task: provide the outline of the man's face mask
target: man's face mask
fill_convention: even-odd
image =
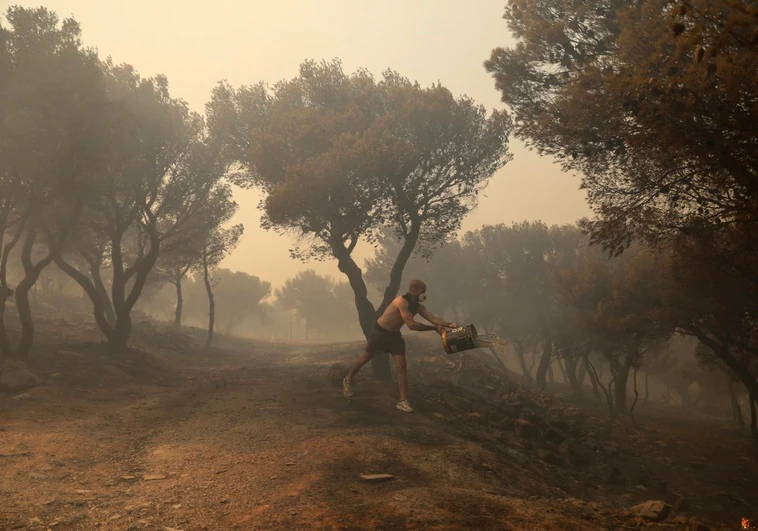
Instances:
[[[427,297],[426,293],[421,293],[418,297],[419,301],[422,302],[426,301]]]

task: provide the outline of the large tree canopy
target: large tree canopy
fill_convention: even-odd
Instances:
[[[351,254],[361,240],[373,242],[382,229],[389,227],[404,241],[393,264],[379,311],[383,310],[397,294],[405,264],[414,250],[428,254],[456,231],[465,215],[476,205],[476,197],[490,176],[511,159],[506,146],[512,123],[506,113],[496,111],[489,115],[468,97],[456,98],[441,85],[424,88],[389,70],[378,83],[365,69],[347,75],[339,61],[317,63],[309,60],[301,65],[298,76],[269,88],[262,84],[235,89],[226,84],[218,85],[208,106],[209,122],[213,135],[224,140],[226,154],[238,162],[237,183],[261,188],[266,194],[262,205],[265,226],[297,236],[301,244],[292,254],[300,259],[334,257],[353,289],[362,330],[368,335],[378,312],[368,299],[366,284]]]
[[[618,251],[638,235],[654,243],[667,241],[685,231],[712,229],[728,224],[756,222],[755,214],[758,201],[757,131],[754,118],[758,112],[758,49],[753,41],[758,22],[748,3],[723,0],[701,0],[674,5],[656,0],[629,2],[593,0],[580,8],[571,0],[513,0],[507,5],[505,17],[518,44],[510,49],[495,49],[485,66],[493,75],[505,101],[516,115],[518,135],[542,152],[554,155],[568,168],[579,170],[597,218],[589,225],[595,239]]]

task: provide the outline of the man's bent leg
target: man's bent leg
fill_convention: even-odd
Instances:
[[[350,370],[346,377],[347,382],[351,382],[354,377],[364,365],[370,361],[374,354],[364,350],[361,354],[358,359]]]
[[[349,400],[352,398],[353,394],[351,383],[354,376],[374,355],[367,350],[364,350],[361,354],[356,362],[343,380],[343,395]]]

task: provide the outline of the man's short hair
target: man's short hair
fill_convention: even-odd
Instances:
[[[426,285],[422,280],[414,279],[410,281],[409,288],[409,292],[414,293],[420,293],[426,291]]]

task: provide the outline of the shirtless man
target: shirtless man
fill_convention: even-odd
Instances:
[[[414,412],[407,399],[407,374],[405,352],[405,342],[399,330],[406,324],[411,331],[435,331],[441,335],[448,328],[457,328],[457,324],[447,322],[429,312],[422,303],[426,300],[426,284],[419,280],[411,280],[408,293],[395,298],[375,324],[374,330],[370,334],[366,347],[353,367],[343,380],[343,392],[348,401],[353,395],[351,385],[354,375],[378,352],[389,351],[396,363],[399,392],[399,401],[396,406],[399,410],[410,413]],[[426,325],[418,322],[413,318],[416,314],[420,315],[434,326]]]

